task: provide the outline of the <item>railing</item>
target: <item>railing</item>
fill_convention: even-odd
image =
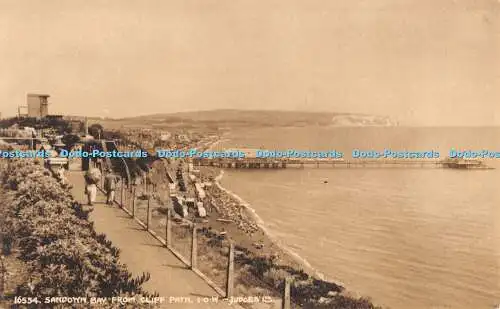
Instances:
[[[167,203],[159,201],[159,193],[154,186],[150,185],[146,182],[138,185],[126,185],[122,178],[116,190],[118,194],[114,202],[166,248],[217,292],[222,297],[229,298],[234,296],[235,274],[235,265],[234,261],[235,253],[234,244],[229,240],[221,241],[217,250],[213,250],[209,253],[216,256],[215,260],[225,267],[225,271],[214,278],[210,278],[203,272],[204,268],[208,269],[212,267],[204,264],[202,258],[206,258],[209,239],[203,235],[204,229],[199,228],[196,224],[185,219],[174,220],[172,202],[169,197]],[[290,280],[286,278],[282,295],[282,309],[290,309]],[[200,249],[206,251],[200,253]]]
[[[232,285],[234,273],[228,271],[226,275],[226,280],[230,284],[224,284],[226,287],[224,291],[220,286],[220,279],[218,284],[211,280],[198,269],[198,244],[202,241],[199,236],[199,231],[195,224],[187,220],[177,221],[173,219],[173,213],[171,205],[162,205],[155,197],[158,195],[153,186],[143,183],[139,185],[126,185],[122,178],[117,188],[118,196],[114,202],[134,219],[147,231],[158,240],[180,260],[201,277],[221,296],[228,297],[232,296],[233,289]],[[227,260],[227,269],[230,270],[234,269],[234,260],[230,259],[234,256],[234,246],[230,245]]]

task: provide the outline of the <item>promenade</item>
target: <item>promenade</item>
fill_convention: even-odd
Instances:
[[[205,282],[188,268],[171,253],[124,212],[115,205],[109,206],[105,204],[105,197],[100,191],[89,220],[94,221],[95,229],[98,233],[103,233],[115,246],[121,250],[120,261],[125,264],[134,276],[140,275],[144,272],[150,273],[151,277],[149,281],[144,284],[144,288],[151,293],[157,292],[160,297],[164,297],[166,301],[161,304],[161,308],[177,308],[181,309],[200,308],[241,308],[240,306],[232,305],[220,298],[216,292]],[[73,186],[72,192],[75,199],[86,205],[86,199],[84,192],[84,182],[83,173],[77,165],[71,165],[67,178]],[[202,302],[207,296],[211,300],[207,303]]]

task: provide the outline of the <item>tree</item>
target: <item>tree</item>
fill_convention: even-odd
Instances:
[[[102,135],[104,130],[102,126],[103,125],[97,124],[92,124],[89,128],[89,134],[93,136],[96,139],[100,139]]]
[[[72,148],[76,143],[80,142],[80,137],[76,135],[72,134],[67,134],[69,135],[65,135],[62,139],[62,141],[66,146],[66,148],[68,151],[72,149]]]

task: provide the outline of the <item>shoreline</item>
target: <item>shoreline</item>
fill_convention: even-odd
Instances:
[[[288,255],[297,263],[302,266],[306,272],[319,279],[345,287],[342,281],[331,279],[314,267],[303,257],[294,251],[270,231],[268,229],[263,219],[258,215],[256,210],[246,201],[234,192],[222,186],[221,181],[225,173],[224,169],[220,169],[219,174],[214,179],[214,183],[220,190],[236,200],[240,205],[244,207],[246,213],[249,217],[272,243]],[[213,150],[215,146],[219,145],[225,141],[229,140],[227,133],[209,145],[208,149]]]
[[[239,202],[239,204],[245,208],[247,214],[264,234],[267,237],[279,248],[292,257],[296,262],[304,267],[304,271],[308,272],[311,275],[319,279],[337,284],[338,285],[344,286],[342,282],[337,281],[328,279],[325,275],[315,268],[304,258],[290,248],[279,239],[272,232],[268,230],[263,219],[258,215],[255,209],[251,207],[251,204],[247,202],[235,193],[228,189],[223,186],[220,182],[224,175],[224,171],[222,168],[219,174],[215,179],[214,182],[219,189],[227,194]]]
[[[206,192],[212,206],[216,211],[217,215],[208,219],[204,224],[209,241],[217,240],[222,235],[232,235],[227,239],[235,244],[239,261],[235,288],[243,295],[272,295],[279,303],[283,282],[289,277],[292,281],[293,308],[316,308],[326,309],[332,306],[340,306],[351,309],[381,309],[380,305],[373,304],[370,298],[345,288],[344,284],[339,280],[332,280],[313,266],[304,258],[288,246],[271,231],[267,227],[264,221],[250,204],[234,192],[224,187],[221,182],[225,173],[224,168],[210,167],[200,167],[201,174],[205,174],[211,184],[211,189]],[[219,278],[227,266],[212,262],[205,266],[204,271],[216,278],[223,284],[224,278]],[[202,250],[209,260],[220,260],[227,252],[221,249],[213,251],[210,246]],[[226,135],[207,145],[211,149],[228,139]]]

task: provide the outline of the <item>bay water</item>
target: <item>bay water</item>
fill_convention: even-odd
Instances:
[[[227,169],[220,183],[252,205],[269,230],[285,245],[303,258],[328,278],[344,284],[347,289],[359,295],[371,297],[374,302],[387,308],[406,309],[448,308],[459,309],[489,309],[500,303],[500,159],[490,159],[485,163],[499,169],[487,170],[470,170],[411,168],[348,168],[316,167],[277,169]],[[346,159],[350,159],[352,149],[377,150],[439,151],[443,159],[451,148],[461,149],[500,151],[500,128],[488,127],[425,128],[413,127],[371,127],[359,128],[291,127],[233,131],[221,146],[229,148],[261,148],[271,150],[284,150],[288,149],[322,151],[335,150],[343,152]]]

